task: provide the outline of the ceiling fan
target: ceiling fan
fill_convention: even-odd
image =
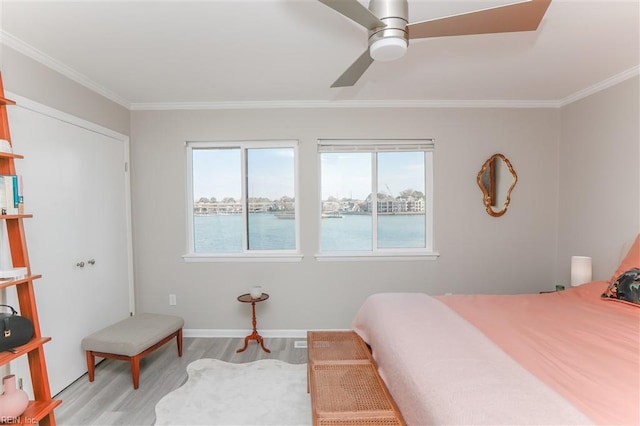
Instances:
[[[406,53],[409,39],[496,33],[528,31],[536,30],[552,0],[528,0],[506,5],[435,19],[412,23],[408,23],[408,0],[371,0],[367,9],[356,0],[318,0],[322,3],[368,29],[369,33],[369,47],[330,87],[342,87],[353,86],[375,60],[388,61],[398,59]]]

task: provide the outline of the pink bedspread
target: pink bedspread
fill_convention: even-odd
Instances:
[[[640,307],[613,301],[602,301],[599,296],[607,287],[607,282],[595,282],[560,292],[537,295],[498,296],[468,295],[443,296],[438,298],[479,329],[520,364],[573,403],[597,424],[640,425]]]
[[[390,293],[373,295],[366,300],[353,322],[353,328],[370,344],[381,374],[409,425],[447,424],[639,424],[640,366],[640,309],[611,301],[601,301],[599,295],[607,283],[594,283],[558,293],[509,296],[446,296],[435,298],[419,293]]]

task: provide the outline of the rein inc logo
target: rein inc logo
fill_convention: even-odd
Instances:
[[[18,379],[16,384],[16,376],[13,374],[5,376],[2,380],[2,385],[3,391],[0,397],[0,422],[5,423],[34,424],[39,420],[30,416],[24,416],[29,405],[29,398],[27,394],[22,388],[22,380]],[[34,415],[34,408],[33,406],[28,414]]]
[[[36,424],[38,423],[36,419],[32,417],[12,416],[0,416],[0,423],[21,424]]]

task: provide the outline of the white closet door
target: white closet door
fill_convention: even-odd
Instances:
[[[17,174],[22,174],[25,212],[35,215],[24,222],[32,272],[44,276],[34,284],[42,334],[53,338],[45,347],[51,390],[54,396],[86,372],[86,359],[80,345],[83,337],[110,324],[127,317],[132,309],[130,237],[129,228],[128,178],[126,170],[128,140],[85,128],[86,123],[63,114],[54,114],[45,107],[37,112],[20,106],[18,101],[18,106],[10,108],[9,119],[14,152],[24,155],[25,159],[16,161]],[[12,372],[20,374],[27,382],[26,361],[12,366]]]

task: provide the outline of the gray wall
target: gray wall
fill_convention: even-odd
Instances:
[[[575,253],[594,256],[594,278],[607,279],[617,264],[623,246],[640,231],[639,189],[638,77],[632,79],[560,109],[282,109],[210,111],[130,111],[5,46],[0,60],[6,90],[131,136],[134,258],[138,310],[181,314],[190,329],[248,329],[248,307],[234,300],[253,283],[260,282],[273,297],[259,306],[259,328],[266,330],[294,330],[348,327],[355,312],[367,295],[381,291],[424,291],[430,294],[455,293],[514,293],[543,290],[569,281],[569,257]],[[435,244],[442,257],[434,261],[410,262],[318,262],[313,258],[317,245],[318,182],[315,144],[317,138],[435,138]],[[180,258],[186,252],[185,140],[248,139],[300,139],[300,165],[303,261],[299,263],[186,263]],[[475,178],[486,157],[501,151],[511,160],[519,177],[507,215],[494,219],[485,213]],[[178,306],[168,307],[168,293],[178,294]]]
[[[556,109],[391,109],[290,109],[183,111],[132,111],[132,157],[134,243],[138,308],[142,311],[175,313],[185,318],[187,328],[218,329],[243,329],[249,325],[248,306],[238,303],[235,298],[255,283],[261,283],[272,298],[259,306],[259,326],[264,329],[348,328],[357,309],[369,294],[384,291],[423,291],[430,294],[455,293],[516,293],[553,288],[556,232],[559,113]],[[435,248],[442,254],[438,260],[414,262],[317,262],[314,257],[318,243],[319,182],[316,143],[317,138],[435,138]],[[185,140],[209,140],[276,139],[299,139],[300,170],[301,246],[304,257],[302,263],[185,263],[181,257],[186,251],[185,166]],[[485,211],[475,177],[484,161],[495,152],[504,153],[511,161],[519,176],[508,213],[500,218],[490,217]],[[177,294],[178,306],[168,307],[168,293]]]
[[[129,135],[130,125],[130,114],[128,109],[100,95],[80,84],[69,79],[61,74],[26,56],[10,48],[0,44],[0,61],[5,91],[9,91],[34,101],[97,124],[125,135]]]
[[[558,280],[567,284],[570,280],[570,257],[575,254],[593,257],[593,279],[608,280],[616,269],[624,250],[640,231],[640,141],[639,78],[636,77],[562,108],[561,142],[559,149],[560,178],[559,189]]]

